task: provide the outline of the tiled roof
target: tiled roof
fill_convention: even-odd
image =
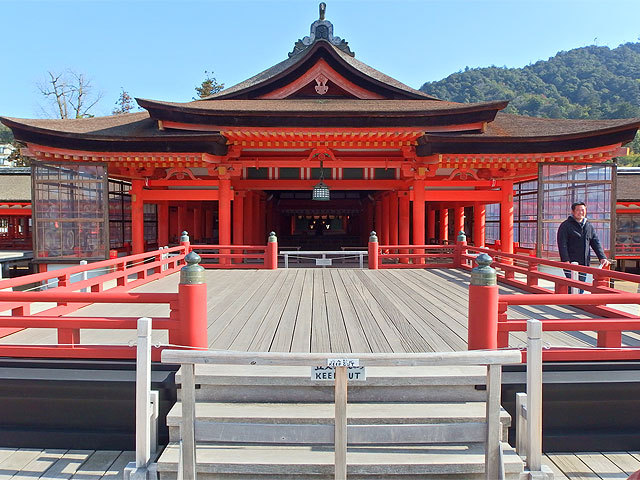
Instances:
[[[18,174],[15,173],[8,175],[1,174],[4,169],[0,169],[0,201],[31,201],[31,184],[30,169],[25,169],[25,172]]]

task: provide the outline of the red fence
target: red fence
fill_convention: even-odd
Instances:
[[[616,281],[629,282],[636,288],[640,281],[640,276],[606,269],[575,265],[528,256],[498,252],[484,248],[470,247],[460,244],[460,268],[472,271],[472,264],[479,254],[489,254],[494,257],[491,265],[496,271],[497,281],[534,293],[521,295],[499,295],[497,286],[487,286],[471,285],[469,296],[469,348],[503,348],[509,346],[509,332],[526,331],[526,319],[507,319],[507,307],[519,305],[574,306],[601,317],[582,319],[541,319],[543,330],[568,332],[575,331],[597,332],[597,348],[553,347],[545,350],[543,356],[546,361],[559,360],[566,361],[640,359],[640,348],[622,346],[622,332],[640,330],[640,317],[608,306],[618,304],[640,305],[640,294],[626,292],[612,287]],[[563,270],[591,275],[593,279],[590,283],[565,276]],[[553,290],[540,286],[540,279],[551,283]],[[579,289],[591,293],[582,295],[576,293]],[[570,289],[576,292],[571,294]]]
[[[184,244],[177,247],[108,260],[0,281],[0,313],[10,312],[12,316],[0,316],[0,338],[27,328],[53,328],[57,330],[57,345],[22,345],[6,344],[0,345],[0,356],[87,358],[135,358],[135,348],[127,346],[81,345],[80,329],[130,329],[135,331],[137,317],[75,317],[65,316],[91,303],[118,303],[169,304],[171,311],[170,317],[153,319],[153,329],[169,330],[169,342],[181,346],[191,323],[180,317],[180,300],[178,294],[158,293],[131,293],[130,289],[179,271],[189,247]],[[45,310],[31,314],[31,305],[36,302],[44,304]],[[35,291],[10,291],[25,288],[36,284]]]
[[[190,249],[197,252],[203,260],[201,264],[204,268],[211,269],[219,268],[226,269],[276,269],[278,257],[278,243],[274,236],[272,236],[266,246],[246,245],[191,245]]]
[[[185,235],[180,246],[41,273],[0,281],[0,338],[27,328],[47,328],[57,330],[57,345],[32,345],[0,344],[0,356],[86,358],[135,358],[135,348],[127,345],[89,345],[81,343],[81,330],[104,330],[125,329],[136,331],[138,317],[114,317],[66,316],[92,303],[169,305],[169,317],[152,317],[153,330],[168,331],[168,344],[173,347],[207,348],[207,311],[206,288],[201,268],[277,268],[277,240],[274,233],[266,246],[212,245],[191,245]],[[131,289],[181,270],[181,280],[177,293],[133,293]],[[31,312],[34,302],[44,306],[43,310],[35,313]],[[154,350],[154,359],[159,358],[159,347]],[[195,255],[194,250],[203,252],[199,258]],[[195,265],[203,259],[203,265]],[[27,289],[36,291],[18,291]],[[12,316],[1,316],[8,313]]]

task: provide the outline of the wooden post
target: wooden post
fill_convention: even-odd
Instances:
[[[502,196],[500,207],[500,229],[501,251],[505,253],[513,253],[513,228],[514,224],[513,213],[513,182],[509,181],[504,181],[501,186]]]
[[[391,237],[390,233],[391,229],[390,222],[390,193],[385,193],[382,198],[382,229],[381,233],[382,243],[387,245],[391,244]]]
[[[500,414],[501,382],[502,365],[487,365],[487,391],[486,408],[487,436],[485,456],[485,476],[486,480],[493,480],[505,477],[501,475],[500,434],[501,429]]]
[[[440,211],[440,244],[444,244],[448,243],[449,238],[448,233],[449,213],[447,208],[441,208]]]
[[[381,233],[382,231],[382,222],[383,224],[382,215],[382,202],[379,197],[375,201],[375,213],[374,226],[376,232]],[[379,240],[383,242],[385,241],[384,237],[378,236]]]
[[[244,239],[244,220],[243,216],[244,212],[244,200],[245,192],[234,190],[233,203],[233,244],[238,245],[243,245]],[[233,263],[242,263],[242,259],[235,259]],[[242,250],[235,250],[234,253],[242,253]]]
[[[414,191],[413,206],[413,239],[412,243],[415,245],[425,245],[425,193],[424,188],[425,184],[424,180],[415,180],[413,186]],[[425,264],[425,259],[423,258],[419,258],[413,263]],[[421,249],[416,249],[413,253],[423,254],[425,250]]]
[[[454,232],[458,233],[456,232],[464,231],[464,222],[465,218],[464,211],[464,207],[455,207],[454,212]]]
[[[262,245],[264,240],[263,230],[264,218],[260,218],[261,192],[255,191],[252,199],[253,203],[253,207],[252,209],[255,217],[251,219],[253,226],[252,231],[253,235],[252,244],[255,245]]]
[[[473,242],[474,246],[479,247],[485,247],[486,206],[482,204],[476,203],[474,205],[474,211]]]
[[[191,479],[196,480],[196,461],[195,428],[195,365],[191,363],[181,365],[181,380],[182,420],[180,430],[182,445],[182,479],[186,480]]]
[[[178,299],[180,323],[180,332],[179,339],[182,345],[204,349],[208,348],[207,329],[207,287],[205,282],[204,269],[199,263],[201,259],[199,255],[192,251],[185,256],[186,265],[180,270],[180,283],[178,287]]]
[[[496,275],[496,271],[490,267],[493,260],[488,254],[481,254],[476,259],[478,266],[472,269],[468,300],[468,349],[497,349],[498,308],[498,289]]]
[[[542,442],[542,323],[538,320],[527,320],[527,327],[527,438],[527,466],[530,472],[536,472],[541,470]]]
[[[346,480],[347,476],[347,391],[348,375],[346,366],[335,367],[335,425],[334,444],[335,466],[335,480]]]
[[[150,442],[151,432],[151,427],[150,423],[151,417],[150,388],[151,390],[151,344],[152,322],[151,318],[144,317],[138,319],[137,336],[136,371],[136,468],[141,469],[146,468],[150,462],[151,452],[151,446]]]
[[[178,232],[182,232],[188,229],[187,220],[187,216],[188,210],[185,202],[181,202],[178,206],[177,211],[177,228]]]
[[[398,193],[394,191],[389,194],[389,243],[393,245],[397,245],[399,238],[399,227],[398,223],[399,217],[398,213],[399,202],[398,197]]]
[[[410,227],[409,223],[410,219],[410,199],[408,191],[399,192],[399,244],[404,245],[409,245],[410,241]],[[400,258],[400,263],[409,264],[409,258]],[[409,253],[409,249],[402,249],[400,253]]]
[[[246,191],[245,194],[243,218],[244,234],[244,245],[254,245],[253,238],[253,234],[255,217],[255,213],[253,209],[254,205],[253,197],[256,193],[252,191]]]
[[[467,245],[466,236],[461,229],[458,234],[456,245],[454,262],[456,267],[460,269],[465,261],[462,256],[467,254]]]
[[[131,197],[131,217],[132,239],[133,254],[144,253],[144,208],[142,192],[143,192],[143,180],[132,180]]]
[[[169,205],[167,201],[162,201],[157,203],[157,238],[158,246],[167,246],[169,243]]]
[[[375,231],[371,231],[368,243],[368,269],[379,269],[379,263],[378,265],[379,259],[378,255],[379,247],[378,238]]]
[[[436,239],[435,230],[435,210],[433,206],[427,207],[427,243],[430,243],[431,241]]]
[[[273,270],[277,269],[278,265],[278,243],[277,238],[275,232],[271,231],[269,236],[267,246],[265,253],[265,268]]]

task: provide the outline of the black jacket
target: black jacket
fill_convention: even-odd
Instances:
[[[604,259],[606,256],[593,226],[587,221],[582,224],[575,220],[573,216],[569,216],[559,227],[557,233],[557,243],[561,261],[577,262],[581,265],[589,265],[590,259],[590,249],[592,247],[598,259]]]

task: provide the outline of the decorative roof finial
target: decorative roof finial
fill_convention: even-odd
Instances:
[[[304,51],[314,43],[319,40],[327,41],[351,57],[356,56],[350,49],[347,42],[339,37],[333,35],[333,25],[325,18],[326,10],[326,3],[322,1],[319,5],[319,19],[314,22],[310,28],[310,35],[298,40],[295,44],[293,51],[289,53],[289,58]]]

